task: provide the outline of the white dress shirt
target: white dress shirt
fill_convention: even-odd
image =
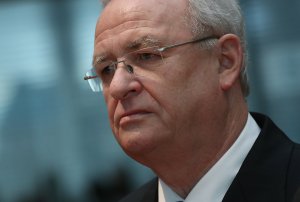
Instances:
[[[179,201],[190,202],[197,202],[201,201],[206,202],[221,202],[225,194],[229,188],[232,182],[239,170],[243,162],[254,143],[258,136],[260,132],[260,128],[259,127],[251,115],[248,112],[248,116],[246,124],[240,135],[234,143],[228,150],[215,164],[198,182],[185,199],[183,199],[179,196],[167,185],[160,179],[159,180],[158,194],[159,202],[175,202]]]

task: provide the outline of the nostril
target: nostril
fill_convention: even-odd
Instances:
[[[109,92],[111,95],[113,97],[117,100],[121,100],[126,99],[132,96],[136,95],[140,92],[141,92],[142,87],[140,81],[137,80],[139,79],[135,79],[135,73],[136,73],[134,68],[132,65],[124,64],[123,66],[116,71],[110,83],[109,88]]]
[[[126,69],[129,73],[133,74],[131,73],[134,73],[133,67],[130,65],[126,65]]]

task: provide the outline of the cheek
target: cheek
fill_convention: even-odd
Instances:
[[[108,116],[110,123],[111,127],[113,130],[114,133],[116,131],[114,131],[115,129],[114,116],[116,109],[117,105],[117,101],[111,97],[105,96],[105,100],[107,107],[108,112]]]
[[[203,60],[197,63],[193,62],[184,62],[186,63],[179,62],[175,64],[169,64],[168,68],[162,72],[160,80],[159,89],[161,97],[159,98],[163,106],[170,115],[175,120],[182,120],[182,116],[190,114],[194,114],[198,111],[200,111],[201,106],[213,104],[212,103],[214,95],[218,90],[218,73],[214,66],[213,61],[209,60]]]

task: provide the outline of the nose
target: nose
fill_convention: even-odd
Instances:
[[[142,86],[140,82],[135,78],[133,67],[124,63],[119,63],[118,66],[121,65],[123,66],[121,68],[117,68],[114,75],[109,87],[109,90],[112,97],[118,100],[122,100],[135,95],[139,93],[142,89]]]

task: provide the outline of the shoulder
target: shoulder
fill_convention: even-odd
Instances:
[[[153,179],[142,186],[119,201],[120,202],[156,202],[158,199],[158,178],[153,178]]]
[[[278,128],[272,120],[268,117],[264,115],[256,113],[251,113],[255,120],[261,128],[261,132],[254,145],[253,148],[255,151],[259,151],[262,156],[270,158],[273,157],[274,161],[281,159],[279,158],[284,158],[286,162],[286,165],[288,165],[288,169],[292,171],[293,166],[300,166],[300,144],[292,141],[282,130]]]
[[[287,135],[276,126],[270,118],[261,114],[251,113],[260,127],[261,127],[261,132],[260,136],[257,140],[253,147],[256,152],[252,152],[256,155],[253,159],[258,157],[263,157],[259,159],[262,165],[269,165],[259,168],[268,170],[267,174],[274,174],[272,180],[281,178],[282,184],[282,188],[286,191],[286,195],[287,201],[291,201],[297,190],[300,190],[300,144],[296,143],[289,139]]]
[[[269,117],[262,114],[256,113],[251,113],[251,114],[261,129],[261,132],[256,142],[258,144],[262,143],[262,145],[267,146],[273,147],[273,149],[276,148],[285,148],[290,152],[286,152],[289,154],[288,156],[293,153],[292,152],[293,148],[299,147],[299,144],[298,144],[294,142],[278,127],[275,124]]]
[[[298,197],[300,196],[300,146],[299,144],[295,144],[292,150],[291,156],[290,158],[290,162],[287,174],[286,187],[288,197],[289,196],[294,196],[297,191]]]

